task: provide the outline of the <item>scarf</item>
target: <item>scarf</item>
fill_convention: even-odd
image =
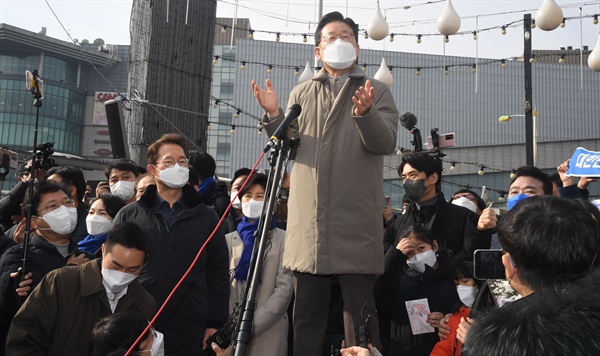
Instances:
[[[104,242],[106,241],[108,233],[97,236],[89,235],[79,242],[78,243],[78,248],[83,251],[87,252],[91,254],[95,254],[101,247]]]
[[[204,196],[213,183],[215,183],[215,180],[213,176],[209,176],[211,177],[208,177],[202,181],[198,188],[198,193],[201,195],[199,196]]]
[[[244,245],[242,254],[238,264],[233,271],[233,278],[239,281],[246,281],[248,276],[249,268],[255,241],[254,234],[258,229],[259,220],[252,222],[249,221],[246,216],[243,216],[241,222],[238,224],[237,231]],[[276,221],[272,218],[271,225],[271,231],[276,227]]]

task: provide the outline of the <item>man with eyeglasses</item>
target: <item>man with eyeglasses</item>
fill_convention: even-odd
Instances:
[[[112,314],[128,312],[141,314],[145,320],[151,320],[156,309],[156,303],[150,294],[135,280],[150,252],[150,243],[141,228],[132,223],[122,223],[111,228],[105,242],[102,246],[102,259],[96,259],[75,268],[63,268],[49,272],[34,290],[13,319],[7,338],[7,355],[89,355],[91,350],[91,336],[94,325],[104,317]]]
[[[332,278],[336,275],[341,287],[344,303],[344,323],[346,346],[356,345],[356,330],[362,315],[371,315],[371,335],[374,346],[380,347],[373,291],[376,275],[383,273],[381,202],[383,198],[383,156],[393,152],[396,144],[398,112],[391,91],[384,83],[368,78],[356,64],[360,49],[358,42],[358,29],[354,21],[338,12],[332,12],[322,17],[315,32],[315,55],[323,64],[323,68],[310,80],[297,86],[292,90],[287,108],[299,103],[303,111],[290,126],[289,134],[301,139],[292,173],[285,248],[283,262],[285,267],[293,270],[296,297],[294,309],[294,355],[320,355],[324,343]],[[266,91],[252,81],[252,90],[259,104],[267,112],[263,119],[265,129],[271,135],[285,118],[270,80],[266,80]]]
[[[155,177],[155,185],[148,185],[142,196],[135,202],[121,209],[114,220],[114,225],[128,220],[137,224],[151,241],[153,252],[141,272],[140,282],[155,299],[158,305],[162,305],[168,295],[189,267],[200,249],[215,228],[219,220],[217,213],[205,204],[194,188],[188,184],[188,147],[186,138],[178,134],[165,134],[148,148],[148,174]],[[205,340],[227,321],[229,296],[228,250],[223,232],[220,228],[214,235],[196,264],[163,311],[157,321],[156,328],[164,333],[165,354],[177,355],[204,355]]]
[[[77,248],[77,243],[70,238],[75,227],[77,218],[75,205],[67,188],[46,180],[35,185],[33,190],[30,222],[33,233],[28,247],[27,262],[27,269],[24,280],[17,285],[15,281],[21,277],[16,271],[22,266],[23,252],[23,244],[17,245],[6,251],[0,260],[0,311],[3,322],[10,321],[19,307],[19,297],[26,297],[48,272],[69,265],[80,265],[94,257],[85,253]],[[2,328],[2,336],[6,335],[7,328]],[[24,201],[29,201],[29,192],[27,192]],[[26,208],[23,208],[23,215],[26,216]]]

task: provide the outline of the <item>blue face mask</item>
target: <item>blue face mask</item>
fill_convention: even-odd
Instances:
[[[511,210],[518,202],[522,200],[531,197],[525,194],[518,194],[508,198],[507,203],[508,210]]]

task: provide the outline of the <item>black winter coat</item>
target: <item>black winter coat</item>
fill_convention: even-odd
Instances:
[[[121,209],[114,219],[114,225],[127,220],[139,225],[152,242],[151,252],[138,280],[155,299],[159,307],[191,264],[201,247],[216,227],[219,219],[214,210],[203,203],[197,191],[189,185],[182,187],[184,204],[170,229],[162,215],[156,210],[157,192],[155,185],[150,185],[139,200]],[[229,260],[227,244],[221,228],[213,237],[186,279],[181,285],[157,320],[156,329],[165,334],[165,354],[182,355],[203,355],[202,340],[206,327],[218,328],[227,320],[229,297]]]
[[[438,251],[437,256],[438,267],[434,270],[427,265],[425,272],[419,273],[406,265],[407,257],[400,251],[395,248],[390,248],[385,257],[385,273],[381,276],[376,285],[375,292],[376,303],[380,325],[380,332],[385,355],[429,355],[439,339],[436,332],[417,335],[413,335],[410,324],[405,302],[417,299],[427,298],[431,312],[450,313],[459,300],[455,285],[448,272],[448,266],[451,259],[451,253],[446,251]]]
[[[13,187],[7,195],[0,200],[0,220],[5,232],[12,227],[14,223],[12,220],[12,216],[22,214],[21,209],[21,204],[27,191],[29,185],[25,182],[20,182]]]
[[[228,206],[230,202],[229,191],[226,183],[218,180],[215,181],[208,189],[202,197],[202,199],[206,205],[212,207],[217,213],[219,217],[222,217]]]
[[[467,262],[473,260],[473,252],[477,249],[490,249],[491,237],[494,231],[493,229],[482,231],[477,230],[478,216],[466,208],[460,207],[447,202],[440,191],[435,205],[422,208],[429,211],[429,216],[435,214],[433,222],[430,227],[423,223],[421,224],[430,229],[439,246],[440,250],[450,249],[454,254],[462,254]],[[401,237],[410,227],[419,223],[419,210],[413,201],[408,208],[406,213],[396,218],[386,222],[387,228],[387,232],[384,239],[384,247],[386,251],[391,247],[395,247],[399,242]]]

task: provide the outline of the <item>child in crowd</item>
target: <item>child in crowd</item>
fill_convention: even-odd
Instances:
[[[462,318],[466,319],[470,316],[472,308],[476,299],[480,298],[482,293],[489,295],[489,289],[485,288],[485,281],[477,280],[473,277],[472,270],[461,257],[457,257],[452,260],[449,268],[455,284],[460,301],[456,304],[452,314],[447,318],[445,323],[450,330],[450,334],[436,344],[431,354],[433,356],[448,356],[461,355],[462,344],[456,337],[458,327]],[[485,299],[490,301],[491,297]]]
[[[454,306],[459,300],[456,288],[448,273],[448,269],[451,258],[451,251],[438,251],[438,243],[431,235],[429,230],[420,226],[413,226],[406,231],[397,246],[388,250],[385,257],[385,272],[376,285],[375,293],[384,355],[429,355],[435,345],[439,340],[436,331],[414,335],[411,326],[407,309],[406,302],[426,298],[429,306],[427,323],[434,328],[438,327],[440,321],[446,313],[451,312]]]

